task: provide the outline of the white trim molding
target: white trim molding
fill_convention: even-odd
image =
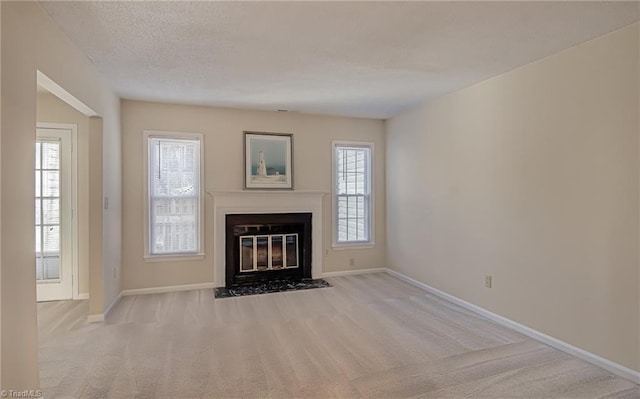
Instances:
[[[88,315],[87,320],[89,323],[104,322],[111,312],[116,306],[119,303],[123,296],[122,292],[121,292],[102,314],[96,314]]]
[[[104,314],[92,314],[87,316],[87,322],[92,323],[104,322],[105,318]]]
[[[44,122],[37,122],[36,129],[43,129],[60,131],[57,137],[61,138],[63,149],[65,149],[66,136],[64,132],[70,132],[70,142],[69,146],[71,151],[70,160],[71,164],[70,183],[70,199],[69,204],[71,209],[67,218],[64,210],[61,214],[63,225],[69,222],[71,242],[70,244],[71,252],[71,298],[66,297],[62,298],[58,297],[52,299],[69,299],[76,300],[80,299],[79,286],[79,240],[78,236],[79,228],[78,203],[78,146],[77,142],[78,134],[78,129],[77,124]],[[61,204],[65,210],[67,202],[63,201]],[[63,233],[63,241],[66,236]],[[64,243],[63,248],[67,247]],[[45,133],[45,137],[49,135]],[[64,231],[66,229],[61,227]]]
[[[143,295],[148,294],[154,294],[184,291],[204,289],[211,289],[215,287],[214,283],[200,283],[196,284],[179,285],[171,286],[167,286],[133,289],[123,290],[121,294],[123,296]]]
[[[332,249],[336,250],[347,249],[365,249],[375,247],[375,220],[374,181],[373,174],[375,155],[375,143],[366,141],[340,141],[334,140],[332,143],[332,193]],[[367,193],[365,194],[368,199],[368,213],[367,217],[368,227],[368,240],[362,241],[356,241],[338,242],[338,208],[337,204],[338,200],[337,149],[340,147],[349,147],[369,150],[369,155],[365,166],[366,172],[366,183]]]
[[[214,283],[199,283],[197,284],[180,285],[170,286],[166,286],[146,288],[123,290],[105,311],[103,314],[98,314],[88,315],[87,320],[90,323],[102,322],[106,320],[109,315],[124,296],[128,296],[152,294],[175,292],[203,289],[210,289],[214,288]]]
[[[214,282],[216,287],[224,287],[226,270],[225,263],[225,227],[227,214],[297,213],[308,212],[312,214],[312,278],[320,278],[323,274],[322,269],[323,255],[323,218],[322,214],[323,206],[323,197],[328,193],[315,191],[217,191],[208,193],[214,198],[214,266]]]
[[[205,244],[204,237],[205,233],[204,202],[204,168],[205,164],[204,145],[204,135],[200,133],[177,132],[150,130],[144,130],[143,135],[143,173],[144,185],[143,183],[144,249],[143,258],[145,262],[158,262],[181,261],[199,260],[204,259],[204,250]],[[198,194],[197,198],[198,202],[198,237],[197,250],[193,253],[152,253],[150,244],[151,240],[151,185],[149,177],[150,169],[149,141],[152,139],[183,140],[197,141],[198,145],[198,163],[197,167],[199,176]]]
[[[640,385],[640,372],[631,369],[612,361],[582,349],[521,324],[492,312],[454,296],[439,290],[396,271],[386,267],[385,272],[399,279],[439,297],[462,307],[499,324],[505,327],[510,328],[522,334],[546,344],[556,349],[560,350],[606,370],[616,375],[629,380]]]
[[[52,129],[67,130],[71,131],[71,148],[72,152],[71,159],[71,182],[72,186],[71,201],[72,213],[71,217],[72,239],[72,300],[88,299],[88,293],[86,298],[82,298],[79,289],[79,239],[78,234],[79,230],[78,199],[78,132],[77,124],[37,122],[37,129]]]
[[[37,70],[37,84],[57,97],[81,113],[89,117],[98,116],[98,115],[94,110],[87,106],[67,91],[46,75],[39,70]]]
[[[387,268],[370,268],[366,269],[359,269],[342,271],[326,272],[322,274],[323,279],[324,278],[339,277],[344,276],[359,275],[377,273],[386,272]]]

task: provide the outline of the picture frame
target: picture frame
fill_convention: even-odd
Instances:
[[[293,190],[293,156],[292,152],[293,142],[293,134],[287,133],[279,133],[244,131],[244,190]]]

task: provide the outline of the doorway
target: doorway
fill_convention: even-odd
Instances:
[[[75,214],[76,188],[75,158],[73,152],[77,128],[73,125],[50,124],[46,125],[38,125],[36,137],[35,154],[35,238],[36,264],[37,302],[72,299],[77,280],[77,218]]]

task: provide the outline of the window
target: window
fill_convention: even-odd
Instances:
[[[373,145],[368,143],[334,143],[334,223],[335,227],[334,236],[334,245],[338,246],[343,245],[372,244],[372,228],[371,171],[371,161],[373,149]]]
[[[201,225],[201,135],[147,133],[148,159],[147,177],[148,181],[148,224],[147,239],[149,256],[168,255],[201,255]]]

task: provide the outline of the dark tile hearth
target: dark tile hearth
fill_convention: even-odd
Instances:
[[[265,294],[270,293],[318,288],[332,287],[325,279],[302,279],[300,280],[277,280],[234,285],[229,287],[219,287],[214,289],[214,294],[215,298],[224,298],[240,296]]]

